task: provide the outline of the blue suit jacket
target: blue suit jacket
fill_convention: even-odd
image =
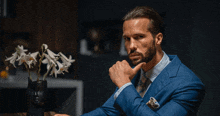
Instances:
[[[126,87],[119,95],[115,101],[114,94],[100,107],[82,116],[118,116],[121,114],[125,114],[128,116],[177,116],[196,115],[199,106],[204,98],[205,92],[203,83],[200,80],[193,72],[182,63],[176,55],[168,55],[171,61],[157,77],[151,85],[148,90],[143,99],[136,90],[135,87],[137,85],[137,81],[139,77],[139,72],[132,80],[132,85]],[[154,97],[161,106],[157,109],[153,110],[149,108],[146,104],[150,99],[150,97]],[[118,89],[117,87],[115,93]]]

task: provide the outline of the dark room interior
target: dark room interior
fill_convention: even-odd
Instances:
[[[201,79],[205,86],[206,92],[205,98],[199,108],[198,116],[219,116],[220,114],[220,63],[220,46],[217,44],[220,43],[220,12],[220,1],[214,0],[205,0],[201,1],[197,0],[171,0],[167,1],[159,0],[141,0],[137,1],[111,0],[94,0],[92,1],[86,0],[1,0],[0,35],[0,71],[4,70],[7,63],[3,61],[6,56],[10,56],[17,44],[22,44],[32,52],[37,50],[43,44],[47,44],[50,49],[56,53],[61,52],[68,56],[71,55],[75,62],[71,66],[68,73],[58,75],[58,79],[81,80],[83,83],[82,113],[87,113],[95,109],[104,104],[107,99],[114,93],[116,87],[109,77],[109,68],[118,61],[126,59],[130,63],[124,50],[122,44],[122,27],[123,23],[122,19],[125,14],[133,8],[137,6],[149,6],[154,8],[163,18],[165,25],[165,34],[162,47],[167,54],[174,54]],[[7,93],[10,89],[0,86],[0,105],[7,104],[4,99],[11,99],[2,95]],[[68,109],[59,109],[60,113],[72,114],[76,107],[75,101],[69,104]],[[59,99],[64,101],[73,96],[69,92]],[[16,75],[16,71],[23,69],[12,68],[9,74]],[[6,109],[0,110],[0,114],[14,112]],[[61,96],[62,92],[60,90],[55,96]],[[70,90],[68,89],[65,91],[74,93],[75,89]],[[25,108],[20,108],[19,112],[26,109],[24,105],[20,105]],[[57,111],[57,107],[53,107],[49,110]],[[19,91],[25,93],[24,88]],[[4,7],[4,2],[8,3]],[[18,92],[15,94],[19,96]],[[72,106],[73,111],[70,110]],[[55,92],[52,89],[50,91]],[[5,106],[0,106],[2,108]]]

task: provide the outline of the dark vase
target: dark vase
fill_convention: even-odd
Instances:
[[[47,89],[47,82],[46,80],[32,81],[28,78],[28,82],[27,95],[27,105],[28,107],[27,116],[44,116],[45,103],[46,99]]]

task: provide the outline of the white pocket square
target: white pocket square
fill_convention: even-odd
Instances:
[[[150,100],[146,103],[148,106],[149,107],[153,110],[159,108],[160,106],[156,99],[154,97],[150,97]]]

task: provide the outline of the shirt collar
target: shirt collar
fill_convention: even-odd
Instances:
[[[145,78],[146,77],[150,79],[152,83],[156,78],[167,65],[171,62],[169,58],[165,52],[163,50],[163,54],[164,53],[162,58],[159,63],[150,70],[145,73]],[[141,71],[141,75],[144,74],[144,72],[142,68]]]

